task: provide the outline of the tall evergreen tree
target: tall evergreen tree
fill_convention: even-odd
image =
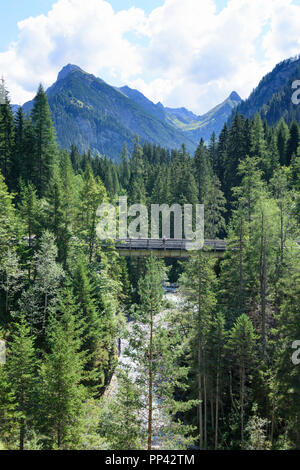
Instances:
[[[204,200],[206,195],[211,181],[212,173],[212,169],[208,151],[205,146],[202,138],[195,153],[195,157],[194,158],[196,170],[198,186],[198,198],[200,203],[204,203]]]
[[[254,329],[250,319],[244,314],[237,319],[230,333],[230,336],[228,344],[228,348],[232,356],[233,365],[235,371],[238,375],[238,391],[239,403],[240,425],[240,432],[241,444],[243,447],[245,428],[245,412],[247,392],[251,376],[251,372],[255,366],[255,347],[256,339]]]
[[[11,172],[12,168],[12,163],[14,148],[14,120],[9,98],[7,90],[6,92],[5,103],[0,105],[0,171],[3,175],[7,184],[11,187],[12,180],[13,176]]]
[[[44,196],[47,191],[49,182],[51,179],[53,172],[53,167],[57,154],[56,138],[54,128],[51,117],[47,96],[43,89],[42,85],[40,85],[36,96],[34,99],[34,104],[31,115],[36,139],[35,158],[37,166],[35,169],[34,183],[37,189],[39,196]]]
[[[291,162],[293,155],[296,155],[297,151],[300,141],[300,137],[299,124],[295,121],[293,121],[290,126],[289,131],[290,131],[286,149],[286,162],[287,166],[289,166]]]
[[[206,255],[199,251],[196,255],[190,258],[180,279],[182,290],[189,308],[190,322],[191,326],[190,337],[192,354],[194,365],[194,379],[196,384],[198,405],[197,414],[197,418],[199,438],[199,450],[206,449],[208,442],[207,434],[208,410],[208,334],[210,330],[212,320],[213,321],[216,304],[216,296],[215,292],[216,282],[216,277],[213,268],[214,261],[206,258]]]
[[[83,431],[84,401],[86,397],[86,392],[82,383],[84,379],[84,366],[85,362],[84,355],[80,352],[81,344],[82,325],[77,316],[77,308],[70,288],[66,287],[60,293],[58,304],[56,308],[56,314],[51,317],[47,336],[49,351],[45,356],[41,369],[41,391],[40,391],[43,421],[41,423],[41,428],[48,438],[47,448],[62,449],[75,449],[79,447]]]
[[[282,165],[286,165],[287,163],[286,156],[287,158],[287,147],[290,135],[289,133],[289,129],[284,120],[282,119],[281,119],[276,128],[277,138],[277,143],[280,161],[281,166]]]
[[[7,367],[11,386],[14,393],[16,405],[16,409],[19,413],[18,417],[19,439],[19,449],[23,450],[25,447],[26,431],[29,426],[33,426],[33,422],[34,414],[38,411],[35,408],[36,375],[37,361],[36,353],[34,347],[34,339],[30,334],[30,328],[25,319],[24,315],[21,315],[15,324],[10,344],[8,356]]]
[[[107,193],[103,183],[102,182],[99,177],[94,178],[91,167],[88,167],[85,173],[83,184],[80,194],[80,200],[78,204],[78,225],[76,230],[84,244],[89,257],[89,262],[91,262],[96,252],[97,243],[96,226],[98,222],[97,217],[97,210],[101,203],[107,202]]]

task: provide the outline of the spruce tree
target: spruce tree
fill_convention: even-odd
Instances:
[[[276,128],[277,138],[277,144],[279,155],[280,164],[282,165],[286,165],[287,163],[286,156],[287,158],[287,147],[290,136],[289,129],[285,122],[283,118],[282,118],[278,124]]]
[[[88,271],[88,264],[82,255],[77,260],[77,264],[74,276],[74,283],[73,283],[75,299],[79,308],[79,315],[84,326],[83,331],[82,349],[87,352],[89,359],[86,365],[86,369],[92,373],[89,383],[94,387],[95,393],[99,393],[105,382],[105,368],[107,364],[105,357],[106,355],[103,326],[101,320],[100,312],[97,310],[95,296],[95,287],[89,278]]]
[[[292,160],[293,155],[296,155],[297,151],[300,141],[300,137],[299,124],[295,121],[294,121],[290,124],[289,131],[290,131],[289,138],[286,149],[286,165],[289,166]]]
[[[225,207],[226,203],[223,193],[220,188],[220,182],[215,173],[212,178],[211,183],[208,188],[207,193],[204,200],[205,218],[205,238],[210,239],[214,239],[218,236],[224,234],[226,226],[225,221],[224,215],[226,211]]]
[[[36,393],[36,373],[37,363],[36,352],[34,348],[34,339],[30,333],[30,328],[25,319],[24,314],[20,316],[13,326],[13,331],[10,343],[8,355],[7,366],[11,386],[15,397],[16,409],[18,412],[19,444],[19,450],[25,449],[26,433],[27,429],[33,426],[33,422],[34,414],[38,412],[35,407]]]
[[[200,203],[204,203],[204,200],[206,195],[211,181],[212,173],[212,168],[209,156],[209,153],[204,144],[203,138],[200,142],[196,150],[194,158],[195,165],[198,185],[198,199]]]
[[[234,373],[238,375],[238,391],[239,403],[240,425],[240,434],[241,444],[243,447],[245,434],[245,411],[247,396],[247,392],[249,388],[249,384],[251,377],[251,373],[255,366],[255,356],[256,338],[253,325],[251,321],[247,315],[243,314],[236,321],[231,331],[228,343],[228,350],[230,351]]]
[[[19,179],[23,173],[23,167],[25,155],[24,126],[24,116],[23,111],[21,106],[17,112],[14,121],[15,128],[14,145],[14,149],[11,161],[11,177],[10,177],[12,189],[15,191],[17,188]]]
[[[18,220],[15,208],[13,204],[13,196],[9,192],[7,186],[4,181],[4,178],[0,172],[0,250],[2,254],[6,249],[14,244],[18,240],[20,240],[21,230],[20,224]]]
[[[0,105],[0,171],[3,175],[7,184],[12,187],[13,180],[14,176],[11,172],[12,172],[12,163],[14,148],[14,120],[9,98],[7,90],[6,92],[5,103]]]
[[[0,364],[0,450],[7,450],[14,449],[16,438],[17,440],[18,428],[17,423],[20,416],[17,410],[16,398],[13,391],[9,377],[8,372],[6,365]]]
[[[213,269],[214,261],[207,257],[205,253],[199,251],[196,255],[192,256],[187,263],[180,279],[183,294],[187,303],[190,319],[191,328],[190,335],[191,348],[194,366],[193,371],[193,378],[196,384],[198,405],[197,414],[197,419],[199,439],[199,450],[206,449],[208,444],[207,428],[208,418],[208,346],[208,336],[214,316],[216,304],[216,295],[215,291],[216,283],[216,277]]]
[[[185,442],[191,443],[189,436],[189,429],[182,425],[178,419],[177,414],[190,408],[194,403],[182,403],[174,397],[175,390],[181,390],[185,383],[188,369],[180,363],[181,346],[178,334],[170,325],[168,318],[162,315],[162,299],[163,295],[162,284],[165,274],[164,267],[160,261],[150,256],[146,263],[145,277],[139,280],[138,284],[140,303],[133,314],[133,322],[130,332],[129,345],[124,355],[130,358],[132,365],[132,373],[136,384],[142,391],[142,400],[146,414],[147,440],[148,451],[152,449],[154,437],[164,440],[176,442],[176,446],[181,440],[183,446]]]
[[[145,431],[141,409],[143,405],[141,393],[141,388],[134,382],[125,368],[119,368],[117,375],[116,392],[111,396],[104,396],[102,401],[99,431],[101,436],[105,439],[110,449],[115,450],[138,450],[143,449],[143,445],[145,440]]]
[[[56,302],[57,298],[57,291],[64,276],[64,272],[60,264],[56,262],[57,254],[57,248],[55,244],[53,235],[48,232],[44,232],[41,238],[39,248],[35,254],[33,262],[34,275],[34,281],[30,286],[28,290],[23,292],[19,302],[19,309],[26,314],[31,326],[31,330],[36,336],[41,345],[45,338],[45,334],[51,309]]]
[[[82,325],[78,317],[78,312],[71,289],[67,286],[60,292],[58,304],[51,318],[47,332],[47,339],[49,350],[45,355],[40,371],[41,385],[40,395],[41,399],[41,413],[42,419],[41,428],[47,437],[46,447],[53,449],[64,449],[68,450],[79,448],[83,429],[84,401],[87,395],[83,384],[85,359],[84,355],[81,351],[81,345]]]
[[[100,178],[94,178],[91,167],[88,167],[85,173],[84,178],[83,185],[80,192],[80,199],[78,203],[78,210],[76,231],[84,244],[84,246],[89,258],[89,263],[93,260],[96,253],[97,245],[96,227],[98,222],[97,215],[97,210],[102,202],[103,203],[108,201],[106,189]]]
[[[34,104],[31,115],[33,125],[35,134],[36,143],[35,152],[36,152],[35,159],[36,163],[34,183],[37,189],[39,196],[44,196],[47,192],[49,183],[53,174],[53,168],[57,153],[56,137],[51,117],[47,96],[43,89],[42,85],[40,85],[36,96],[34,99]]]

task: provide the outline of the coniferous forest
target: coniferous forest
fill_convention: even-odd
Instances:
[[[258,114],[252,120],[236,113],[230,125],[225,124],[218,138],[213,134],[208,144],[201,140],[193,156],[183,147],[171,151],[151,144],[141,144],[137,135],[132,153],[124,145],[119,163],[87,152],[82,155],[74,145],[69,151],[58,148],[46,94],[40,86],[30,114],[11,110],[8,93],[0,112],[0,338],[6,345],[6,362],[0,366],[0,450],[107,450],[158,449],[287,450],[300,449],[300,271],[299,267],[300,179],[300,130],[298,122],[281,120],[271,128]],[[112,242],[103,246],[96,233],[98,207],[103,201],[117,206],[119,195],[126,195],[130,204],[205,204],[205,239],[225,239],[228,247],[221,258],[203,249],[184,259],[121,257]],[[178,286],[175,295],[166,295],[163,288],[169,282]]]

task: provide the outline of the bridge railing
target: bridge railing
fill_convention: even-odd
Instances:
[[[190,249],[192,245],[193,241],[184,239],[168,239],[164,240],[160,239],[118,239],[115,245],[118,250],[179,250],[186,251]],[[215,251],[225,251],[226,247],[226,242],[223,240],[205,240],[204,246],[207,248],[210,248]]]

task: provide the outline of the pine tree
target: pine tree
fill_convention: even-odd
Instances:
[[[121,184],[124,189],[127,189],[129,184],[130,178],[130,167],[128,155],[128,150],[126,144],[124,143],[123,145],[121,159],[120,170],[121,180]]]
[[[234,371],[238,374],[238,378],[239,388],[238,387],[240,422],[240,429],[241,445],[243,446],[244,441],[245,423],[245,411],[247,392],[247,385],[249,382],[251,372],[255,366],[255,347],[256,339],[252,322],[244,313],[238,318],[231,331],[228,343],[228,349],[230,352],[232,358]]]
[[[287,155],[287,148],[289,137],[290,137],[289,130],[288,126],[286,124],[283,119],[281,119],[276,128],[277,136],[277,143],[279,155],[280,163],[282,165],[286,165],[287,163],[286,157]]]
[[[256,158],[259,167],[263,172],[264,177],[268,180],[270,178],[272,170],[272,155],[267,148],[267,145],[265,139],[265,133],[262,121],[259,115],[260,114],[256,114],[251,127],[250,136],[250,156]]]
[[[180,364],[179,358],[181,351],[180,339],[177,331],[170,327],[166,328],[166,324],[170,324],[167,317],[162,317],[162,298],[163,294],[162,285],[165,273],[162,263],[151,256],[146,263],[145,276],[139,280],[138,284],[140,303],[133,314],[133,322],[130,333],[129,347],[125,353],[131,360],[133,369],[132,373],[135,378],[135,382],[142,390],[141,397],[147,417],[147,449],[152,450],[154,436],[161,436],[168,441],[174,439],[176,443],[189,441],[189,431],[178,420],[176,414],[190,408],[191,404],[186,402],[182,403],[174,398],[175,389],[181,389],[184,385],[188,371],[188,369]]]
[[[286,165],[289,166],[291,162],[293,155],[296,155],[297,151],[300,141],[300,134],[298,122],[294,121],[290,124],[289,133],[289,137],[286,148]]]
[[[83,428],[84,404],[86,392],[82,383],[84,379],[84,369],[85,361],[84,356],[81,352],[81,343],[82,325],[78,318],[77,308],[70,288],[66,287],[60,292],[58,304],[56,308],[56,314],[51,317],[47,335],[49,347],[49,353],[45,354],[44,360],[41,369],[41,389],[40,394],[41,398],[42,416],[41,428],[48,438],[47,447],[57,449],[75,449],[79,447]]]
[[[11,313],[16,302],[17,295],[21,290],[23,286],[23,276],[24,274],[20,266],[19,260],[15,251],[8,249],[2,259],[0,257],[0,288],[4,293],[4,298],[3,313],[0,317],[3,323],[3,324],[7,325],[11,319]]]
[[[245,131],[245,121],[244,117],[239,115],[236,113],[229,131],[226,146],[226,159],[224,162],[223,191],[228,204],[228,207],[231,208],[232,195],[231,188],[234,187],[239,186],[241,179],[237,171],[240,162],[244,160],[247,154],[248,147],[246,138],[247,128]]]
[[[12,168],[12,161],[14,149],[14,122],[13,115],[8,94],[6,90],[6,96],[5,103],[0,105],[0,171],[3,175],[7,184],[11,187],[12,180],[13,176],[11,172]]]
[[[28,240],[28,245],[30,249],[33,244],[33,238],[39,236],[41,231],[42,217],[42,208],[40,202],[37,197],[37,192],[34,186],[30,182],[26,186],[21,180],[20,189],[20,201],[18,209],[23,222],[25,228],[25,232]]]
[[[204,200],[206,195],[211,181],[212,173],[212,169],[209,156],[209,153],[204,144],[203,138],[201,140],[198,147],[196,150],[194,158],[195,165],[198,185],[198,199],[200,203],[204,203]]]
[[[253,274],[255,270],[250,260],[250,254],[252,241],[251,237],[254,231],[251,227],[255,216],[256,206],[257,202],[262,195],[263,182],[261,178],[262,172],[258,167],[258,160],[254,157],[247,157],[239,164],[238,171],[242,178],[240,186],[232,189],[236,207],[233,212],[228,228],[229,249],[226,253],[221,265],[220,288],[220,300],[229,326],[231,326],[237,317],[251,309],[251,302],[249,299],[253,298],[253,292],[256,288],[256,284],[257,280]],[[228,297],[225,293],[230,291],[232,294]],[[257,248],[257,244],[255,244],[255,251]]]
[[[24,115],[24,153],[22,157],[21,166],[21,177],[27,185],[30,181],[37,190],[38,174],[38,168],[39,166],[38,161],[37,142],[35,130],[33,123],[30,117]],[[17,133],[18,136],[18,130]]]
[[[55,303],[57,298],[57,291],[64,276],[64,272],[60,264],[56,263],[57,253],[57,248],[55,244],[53,235],[45,231],[41,238],[39,248],[34,257],[34,282],[27,291],[24,291],[19,302],[19,309],[26,314],[31,326],[31,330],[37,337],[41,344],[43,343],[48,322],[50,311],[52,307]]]
[[[26,432],[27,428],[33,425],[32,421],[35,412],[34,407],[36,384],[36,372],[37,364],[36,353],[34,349],[34,339],[30,334],[30,329],[25,319],[24,315],[21,315],[18,320],[13,326],[13,332],[8,353],[7,368],[11,386],[14,393],[16,408],[19,414],[18,418],[19,438],[19,450],[25,449]]]
[[[208,444],[207,433],[207,424],[208,418],[207,414],[208,404],[208,336],[214,316],[216,301],[216,295],[215,291],[216,283],[216,277],[213,268],[214,261],[206,257],[207,255],[200,251],[195,256],[191,257],[186,265],[183,273],[180,278],[180,282],[190,313],[191,330],[190,337],[194,362],[194,376],[196,383],[197,390],[198,410],[197,416],[199,439],[199,450],[206,449]]]
[[[133,382],[127,370],[120,368],[117,373],[117,389],[115,395],[103,398],[99,429],[100,435],[104,437],[108,444],[108,447],[113,450],[138,450],[143,449],[143,444],[145,440],[145,431],[141,414],[141,409],[143,406],[140,387]]]
[[[224,233],[226,225],[225,223],[224,214],[226,211],[225,207],[226,203],[223,193],[220,188],[220,183],[215,173],[212,178],[210,186],[208,188],[207,193],[204,200],[205,214],[205,237],[209,239],[214,239]]]
[[[225,163],[227,159],[227,154],[228,132],[228,128],[226,123],[225,123],[223,128],[219,135],[216,159],[217,157],[216,170],[216,174],[218,177],[221,183],[221,187],[224,192],[225,183],[224,178],[225,167]]]
[[[70,158],[67,152],[63,151],[60,155],[60,171],[61,193],[61,206],[60,210],[62,214],[62,223],[57,237],[58,253],[58,258],[65,268],[66,267],[68,256],[71,248],[72,240],[74,233],[74,222],[79,195],[76,185],[75,176],[72,167]]]
[[[300,409],[299,405],[300,389],[299,371],[300,365],[293,363],[292,358],[294,351],[293,346],[294,342],[299,341],[300,335],[300,288],[297,248],[290,247],[290,261],[289,266],[282,279],[281,304],[276,337],[278,346],[276,357],[276,379],[278,402],[277,419],[284,419],[284,431],[288,431],[292,444],[292,448],[300,449]]]
[[[17,428],[17,422],[19,418],[19,414],[17,410],[16,398],[12,389],[8,374],[7,367],[4,365],[0,364],[0,449],[3,450],[13,449],[15,440],[17,436],[18,429]],[[1,447],[4,446],[4,449]]]
[[[102,182],[99,177],[94,178],[91,167],[88,167],[85,173],[83,185],[80,194],[80,199],[78,208],[77,231],[87,251],[89,258],[89,262],[91,262],[96,252],[97,244],[96,226],[98,222],[97,215],[97,209],[99,208],[100,204],[108,201],[106,190]]]
[[[7,185],[5,184],[4,179],[0,172],[0,252],[3,253],[9,247],[13,245],[16,241],[20,239],[21,232],[20,227],[14,205],[13,204],[13,197],[8,191]]]
[[[23,162],[25,155],[25,143],[24,136],[25,138],[24,121],[24,116],[23,112],[22,107],[19,107],[14,120],[15,129],[14,142],[14,150],[12,155],[11,164],[11,176],[10,178],[11,182],[11,186],[14,191],[17,189],[19,179],[23,173]]]
[[[270,299],[273,295],[274,291],[275,263],[278,245],[278,234],[277,227],[279,227],[279,212],[274,200],[262,194],[256,203],[255,212],[251,226],[251,240],[249,246],[249,259],[248,270],[253,273],[252,279],[253,283],[252,299],[255,300],[255,290],[257,293],[257,297],[259,304],[261,343],[261,353],[263,361],[267,361],[268,324],[271,322],[272,315],[272,311],[269,307]]]
[[[218,155],[217,153],[218,149],[216,133],[214,132],[213,132],[209,143],[209,147],[211,165],[214,172],[216,172],[218,164]]]
[[[220,287],[218,294],[220,307],[225,316],[227,326],[231,327],[237,318],[239,316],[249,308],[248,303],[249,296],[248,287],[248,283],[249,273],[247,268],[249,247],[250,240],[248,219],[243,207],[239,207],[234,212],[227,230],[228,241],[228,247],[221,262]],[[227,295],[230,291],[230,296]]]
[[[47,98],[42,86],[40,85],[36,96],[34,99],[34,104],[31,115],[33,125],[35,133],[36,143],[35,151],[36,153],[35,158],[37,165],[34,183],[37,189],[39,196],[44,196],[47,192],[49,182],[53,174],[53,167],[57,153],[56,139]]]
[[[211,424],[212,429],[214,429],[214,450],[218,449],[220,434],[219,428],[220,414],[220,410],[223,406],[224,387],[225,365],[226,345],[228,333],[225,329],[225,319],[222,313],[218,313],[212,321],[209,333],[209,347],[208,360],[210,375],[212,401],[214,401],[215,409],[214,411],[215,419]]]
[[[86,369],[92,373],[89,383],[94,386],[96,393],[104,386],[105,380],[105,368],[107,364],[105,357],[106,353],[103,338],[103,332],[100,314],[97,310],[95,296],[95,288],[88,276],[88,266],[83,256],[77,258],[77,264],[75,272],[73,285],[75,298],[79,309],[79,315],[84,325],[83,330],[84,339],[82,341],[82,349],[87,352],[89,359],[86,365]]]

